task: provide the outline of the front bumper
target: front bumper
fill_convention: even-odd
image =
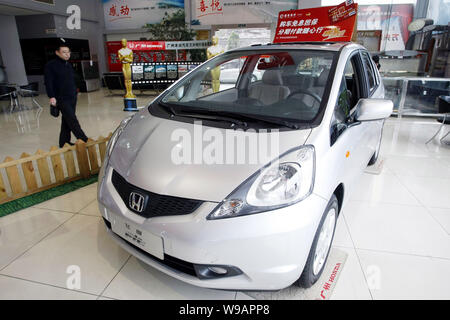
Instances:
[[[204,202],[194,213],[186,215],[144,218],[130,211],[123,202],[111,182],[112,168],[108,167],[98,189],[99,209],[107,223],[113,223],[117,219],[128,222],[161,239],[163,254],[157,257],[151,255],[125,240],[108,228],[110,235],[122,248],[149,265],[173,277],[190,284],[206,288],[238,290],[277,290],[287,287],[298,279],[305,265],[318,224],[327,204],[326,200],[314,194],[295,205],[272,211],[246,216],[217,220],[206,220],[207,215],[218,205],[214,202]],[[230,277],[201,279],[193,273],[181,268],[174,268],[170,260],[180,260],[188,265],[222,265],[237,267],[243,273]]]

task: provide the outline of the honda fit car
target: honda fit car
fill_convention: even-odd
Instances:
[[[392,113],[393,103],[384,99],[384,89],[379,73],[366,49],[354,43],[292,43],[259,45],[228,51],[202,64],[179,80],[132,117],[124,120],[113,134],[107,148],[107,154],[99,175],[98,194],[99,207],[107,229],[113,240],[137,258],[158,270],[187,283],[206,288],[243,290],[277,290],[295,284],[308,288],[317,281],[325,266],[332,244],[337,220],[355,184],[367,165],[374,164],[379,154],[384,119]],[[239,61],[240,69],[233,85],[220,83],[220,66]]]

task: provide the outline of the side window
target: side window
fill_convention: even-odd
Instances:
[[[367,76],[369,88],[369,92],[371,93],[376,89],[377,85],[377,83],[373,68],[372,60],[369,54],[365,51],[362,52],[362,57],[365,68],[367,72]]]
[[[374,74],[376,79],[377,87],[381,82],[381,78],[379,70],[379,61],[378,63],[372,58],[372,64],[374,72]]]
[[[358,67],[358,55],[355,55],[347,61],[344,71],[342,82],[340,88],[340,93],[338,97],[337,105],[341,105],[340,106],[346,117],[349,117],[352,110],[356,105],[358,101],[362,96],[361,89],[361,80],[357,71]],[[345,98],[345,104],[344,101],[344,96]]]
[[[331,145],[332,145],[344,131],[347,127],[347,120],[350,114],[351,105],[350,104],[350,92],[347,88],[346,79],[344,75],[340,85],[338,96],[331,123],[330,131]]]
[[[331,132],[331,144],[333,144],[347,127],[351,119],[353,110],[357,102],[361,96],[361,87],[360,80],[357,74],[357,55],[355,55],[350,59],[348,60],[344,70],[344,74],[341,81],[338,95],[330,128]]]
[[[344,123],[348,118],[350,114],[351,106],[351,94],[350,90],[348,90],[346,82],[345,76],[344,76],[341,82],[341,87],[340,85],[339,93],[335,110],[335,117],[337,122]]]

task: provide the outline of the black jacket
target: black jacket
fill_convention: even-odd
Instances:
[[[45,81],[46,91],[49,98],[55,97],[58,100],[72,99],[76,98],[77,93],[77,89],[75,83],[74,75],[74,71],[72,65],[68,62],[58,57],[57,58],[48,62],[45,67]]]

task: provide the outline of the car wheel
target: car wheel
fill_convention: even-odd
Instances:
[[[305,267],[297,283],[300,287],[307,288],[311,287],[320,277],[322,273],[328,257],[334,235],[338,213],[338,201],[335,195],[333,195],[330,200],[327,206],[315,235]]]

